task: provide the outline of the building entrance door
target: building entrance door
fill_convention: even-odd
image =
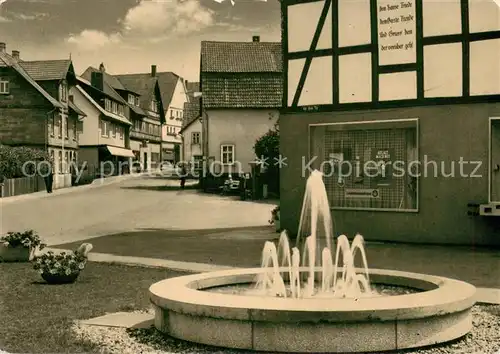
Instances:
[[[147,152],[144,152],[143,159],[143,166],[144,166],[143,168],[146,172],[148,169],[148,156]]]
[[[489,148],[490,154],[490,165],[489,172],[490,176],[489,181],[489,196],[490,202],[500,202],[500,118],[490,118],[490,144]]]

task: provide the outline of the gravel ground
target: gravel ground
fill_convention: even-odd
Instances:
[[[153,328],[147,329],[130,329],[90,326],[73,325],[73,331],[78,338],[87,340],[99,345],[103,354],[153,354],[188,353],[192,354],[221,353],[234,354],[248,352],[218,348],[194,344],[182,341],[163,335]],[[404,351],[404,353],[425,354],[492,354],[500,352],[500,305],[478,305],[473,308],[473,321],[474,327],[472,332],[456,342],[434,347]],[[154,313],[151,309],[147,312]]]

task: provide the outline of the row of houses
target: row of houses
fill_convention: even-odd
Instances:
[[[189,99],[186,80],[171,72],[157,72],[157,66],[152,64],[150,72],[138,74],[110,75],[102,63],[99,68],[89,67],[81,75],[77,75],[71,59],[31,61],[21,59],[19,51],[14,50],[8,55],[5,43],[0,43],[0,143],[12,146],[28,146],[46,149],[54,161],[55,176],[54,189],[71,185],[70,161],[82,165],[101,173],[111,173],[99,170],[100,166],[107,166],[115,174],[127,172],[118,167],[134,164],[144,170],[154,168],[164,161],[176,162],[182,159],[182,140],[179,134],[182,127],[184,105]]]
[[[255,161],[254,146],[256,140],[277,124],[283,94],[281,44],[273,42],[261,42],[257,35],[247,42],[227,42],[205,41],[201,43],[199,82],[189,82],[171,72],[158,72],[155,64],[148,73],[116,75],[108,73],[104,65],[88,68],[80,75],[76,74],[71,59],[32,61],[21,59],[18,51],[7,53],[5,44],[0,43],[0,143],[13,146],[31,146],[47,149],[52,157],[55,165],[55,189],[71,185],[70,161],[106,175],[128,173],[131,165],[146,170],[154,169],[163,161],[177,162],[183,160],[197,164],[203,160],[207,161],[205,172],[214,175],[236,175],[250,171],[250,164]],[[101,171],[102,161],[108,170]]]

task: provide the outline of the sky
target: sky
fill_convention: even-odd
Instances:
[[[158,71],[172,71],[190,81],[198,81],[201,40],[240,41],[251,41],[253,35],[259,35],[262,41],[280,41],[280,5],[278,0],[234,0],[234,5],[228,0],[157,0],[0,0],[0,42],[6,42],[8,52],[19,49],[22,60],[58,59],[72,58],[77,74],[81,74],[88,66],[98,67],[102,61],[108,73],[117,74],[149,72],[152,64],[157,65]]]

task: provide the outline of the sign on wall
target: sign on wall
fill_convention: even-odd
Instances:
[[[377,5],[378,23],[379,64],[380,65],[386,65],[412,63],[416,62],[416,31],[415,8],[415,0],[379,0]]]
[[[373,177],[377,187],[390,187],[393,183],[393,173],[394,153],[394,149],[390,148],[385,149],[371,149],[371,162],[374,168],[376,169],[375,174],[371,174],[370,177]]]
[[[380,198],[380,193],[378,189],[345,189],[345,198],[351,198],[372,199],[376,199]]]

